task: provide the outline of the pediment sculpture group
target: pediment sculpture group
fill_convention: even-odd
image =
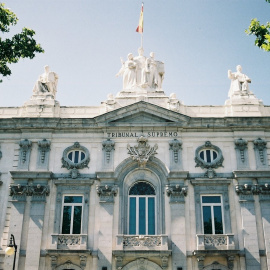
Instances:
[[[125,62],[121,57],[122,66],[116,76],[123,76],[123,90],[129,89],[140,88],[144,88],[148,90],[155,90],[162,89],[162,84],[164,77],[165,72],[164,67],[164,63],[160,61],[155,60],[155,55],[152,51],[149,58],[147,58],[143,55],[144,51],[143,48],[139,48],[138,51],[139,56],[133,57],[133,53],[129,53]]]

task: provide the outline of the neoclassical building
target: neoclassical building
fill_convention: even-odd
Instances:
[[[0,191],[1,214],[0,219],[0,269],[8,270],[13,268],[14,255],[5,255],[5,250],[10,244],[10,235],[14,236],[17,247],[15,270],[62,270],[66,269],[105,270],[260,270],[270,269],[270,172],[269,167],[270,107],[263,104],[249,89],[250,80],[238,66],[236,72],[227,72],[231,83],[228,99],[223,106],[186,106],[173,94],[167,96],[161,87],[165,72],[163,63],[155,60],[153,52],[148,59],[142,52],[136,58],[130,53],[117,75],[123,76],[123,88],[116,96],[109,94],[107,100],[94,107],[61,107],[56,98],[58,76],[47,67],[35,84],[31,98],[21,107],[0,108],[0,170],[1,174]]]

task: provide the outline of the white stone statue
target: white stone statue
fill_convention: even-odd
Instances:
[[[154,57],[155,57],[155,55],[152,51],[150,54],[150,57],[146,59],[145,64],[145,66],[142,70],[142,86],[145,87],[149,87],[153,89],[161,89],[165,71],[164,70],[164,63],[159,61],[156,61]]]
[[[243,95],[247,95],[252,92],[249,91],[249,87],[248,83],[251,83],[251,79],[246,75],[242,73],[242,68],[239,64],[236,68],[237,71],[233,73],[232,72],[231,70],[228,70],[228,78],[231,79],[231,84],[229,93],[229,97],[231,97],[236,94]]]
[[[127,61],[124,62],[122,58],[121,59],[122,66],[118,73],[116,74],[117,78],[119,76],[123,76],[123,89],[131,89],[136,86],[136,63],[133,58],[133,54],[131,53],[129,53],[127,57]]]
[[[51,95],[54,97],[55,97],[57,90],[58,79],[58,75],[54,72],[50,71],[50,69],[48,65],[47,64],[44,68],[45,72],[41,75],[39,77],[34,87],[33,91],[35,95]]]
[[[134,57],[134,61],[136,62],[136,84],[137,86],[141,86],[142,84],[142,70],[145,66],[146,57],[142,55],[144,54],[144,50],[141,46],[138,50],[138,56]]]

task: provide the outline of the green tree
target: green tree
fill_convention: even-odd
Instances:
[[[30,59],[34,58],[36,53],[40,53],[44,51],[41,46],[37,43],[33,37],[35,35],[35,31],[31,29],[27,28],[23,28],[21,33],[16,34],[11,38],[2,39],[0,36],[0,73],[3,77],[11,75],[11,71],[7,64],[16,63],[21,59],[24,58],[30,58]],[[10,31],[9,27],[13,25],[13,26],[17,24],[18,19],[15,13],[13,13],[10,9],[6,8],[4,4],[0,2],[0,30],[2,33],[6,33]],[[2,82],[1,78],[0,82]]]
[[[252,19],[249,27],[245,32],[249,35],[255,35],[256,37],[255,41],[255,45],[262,49],[266,51],[270,51],[270,22],[268,22],[264,25],[262,24],[255,18],[256,19]],[[270,0],[266,0],[266,2],[270,3]]]

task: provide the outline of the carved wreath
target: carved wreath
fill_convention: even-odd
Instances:
[[[90,154],[87,148],[82,146],[77,142],[75,142],[74,145],[71,146],[66,148],[63,153],[62,160],[61,158],[62,163],[62,167],[64,167],[70,170],[71,169],[82,169],[86,167],[88,167],[88,165],[90,161]],[[69,158],[68,160],[68,153],[73,150],[79,150],[83,152],[84,152],[85,156],[83,160],[82,160],[77,163],[72,162]]]
[[[223,167],[222,163],[223,163],[224,160],[221,149],[218,147],[214,145],[212,145],[210,141],[206,141],[205,144],[197,148],[195,152],[195,157],[196,167],[207,168],[205,169],[214,168]],[[217,153],[217,158],[211,162],[207,162],[202,159],[199,154],[202,150],[215,150]]]

